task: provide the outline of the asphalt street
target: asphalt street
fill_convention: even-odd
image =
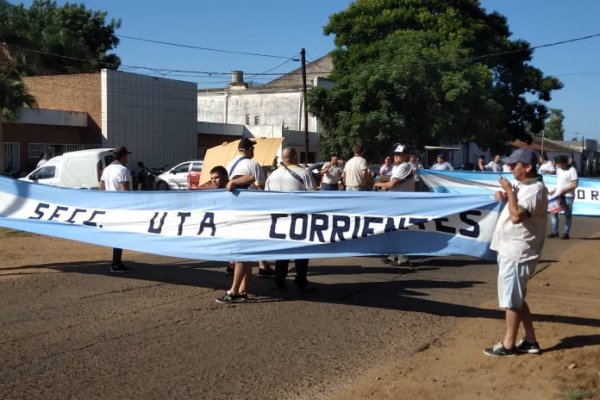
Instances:
[[[54,263],[52,259],[43,259],[27,268],[49,268],[53,273],[38,273],[0,280],[0,399],[139,399],[187,398],[218,399],[321,399],[350,384],[369,369],[409,355],[426,347],[452,326],[458,317],[503,319],[503,313],[480,305],[495,298],[496,264],[462,257],[419,258],[415,269],[397,267],[384,263],[381,258],[336,258],[311,261],[309,278],[319,291],[304,296],[293,289],[283,298],[275,291],[270,279],[255,278],[251,285],[253,296],[244,304],[222,305],[214,301],[231,283],[222,263],[178,259],[126,252],[126,258],[134,271],[128,274],[110,275],[106,261],[86,262],[84,254],[74,254],[71,262]],[[565,248],[600,231],[600,220],[576,217],[571,241],[548,240],[538,269],[550,266]],[[64,241],[67,252],[70,242]]]

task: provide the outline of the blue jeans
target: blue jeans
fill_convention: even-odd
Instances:
[[[337,183],[335,184],[321,183],[321,189],[319,190],[326,191],[338,191],[338,185]]]
[[[563,197],[566,206],[564,211],[565,221],[563,228],[563,235],[569,235],[571,227],[572,219],[572,211],[573,207],[574,197]],[[554,234],[558,234],[559,228],[558,213],[554,214],[551,214],[551,232]]]

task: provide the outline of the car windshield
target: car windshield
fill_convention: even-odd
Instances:
[[[56,170],[56,166],[44,166],[39,169],[31,174],[30,177],[31,180],[47,179],[55,177]]]

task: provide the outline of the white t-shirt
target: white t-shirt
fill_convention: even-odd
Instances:
[[[255,161],[249,158],[242,156],[238,156],[229,163],[227,169],[229,176],[230,180],[237,177],[244,176],[253,176],[255,179],[254,183],[249,188],[256,188],[256,186],[263,186],[265,182],[265,176],[263,171],[259,164]]]
[[[441,163],[436,163],[432,165],[431,169],[434,170],[454,170],[454,169],[450,163],[446,161],[445,161]]]
[[[345,178],[345,185],[351,187],[364,187],[366,184],[364,177],[365,172],[369,169],[366,160],[360,156],[356,155],[347,161],[344,168]]]
[[[101,181],[104,181],[106,191],[121,191],[119,184],[126,182],[132,182],[131,174],[128,168],[118,162],[113,162],[104,168],[101,177]],[[131,188],[131,185],[128,186]]]
[[[265,190],[286,192],[297,191],[315,190],[316,184],[311,174],[305,169],[297,165],[290,165],[286,168],[285,166],[281,166],[270,174],[266,181]]]
[[[555,174],[556,169],[555,168],[555,167],[551,161],[547,161],[539,166],[538,172],[540,175],[551,174]]]
[[[330,168],[327,172],[322,175],[322,182],[327,184],[336,185],[339,183],[340,178],[343,171],[339,165],[335,165]],[[321,169],[327,169],[331,164],[330,162],[326,162]]]
[[[559,168],[556,169],[556,193],[560,192],[565,188],[571,185],[573,182],[578,180],[578,176],[577,172],[575,168],[571,166],[571,167],[566,170]],[[566,197],[573,197],[575,193],[570,192],[563,195]]]
[[[528,215],[520,224],[511,222],[508,202],[504,207],[500,214],[494,231],[490,248],[515,262],[521,263],[539,258],[544,242],[546,230],[548,201],[548,192],[541,179],[534,178],[523,182],[518,182],[514,188],[519,208],[526,211]]]
[[[497,163],[493,161],[491,161],[486,165],[485,169],[490,171],[497,172],[501,172],[503,169],[503,164],[501,163]]]
[[[413,170],[411,164],[407,162],[402,163],[394,166],[391,176],[390,180],[400,180],[401,182],[393,187],[389,189],[389,191],[400,192],[414,192],[415,188],[415,179]]]

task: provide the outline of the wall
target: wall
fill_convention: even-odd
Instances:
[[[197,103],[196,99],[197,85],[192,83],[109,70],[102,70],[102,125],[103,143],[109,147],[124,145],[133,153],[129,159],[130,167],[134,169],[137,161],[142,161],[149,166],[171,165],[183,161],[196,158],[197,122]]]
[[[247,125],[285,125],[288,129],[302,131],[304,127],[303,106],[303,96],[301,90],[293,89],[263,90],[254,89],[230,91],[226,90],[214,91],[198,91],[198,121]],[[308,131],[317,132],[317,119],[309,115]],[[258,124],[254,118],[258,117]],[[249,120],[245,119],[248,114]]]

